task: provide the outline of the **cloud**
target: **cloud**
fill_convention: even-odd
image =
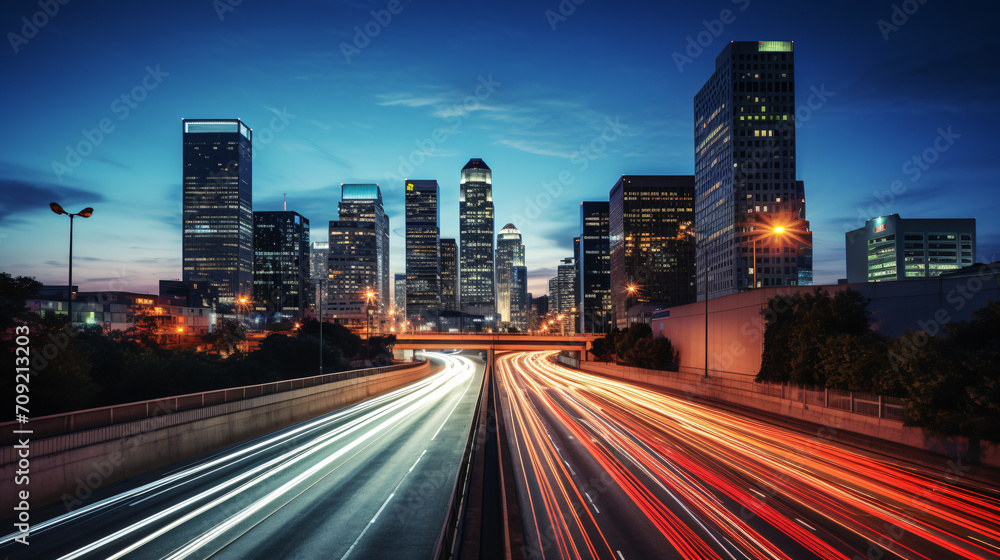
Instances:
[[[306,142],[308,148],[319,154],[325,158],[342,167],[350,169],[351,165],[344,159],[334,154],[319,144],[305,137],[299,136],[299,138]]]
[[[421,107],[440,104],[446,101],[440,97],[404,97],[405,94],[391,94],[386,96],[377,96],[380,97],[389,97],[384,101],[379,102],[378,105],[383,106]]]
[[[510,147],[522,151],[538,155],[549,156],[566,159],[570,159],[574,156],[574,152],[568,151],[565,145],[553,142],[524,140],[515,140],[503,139],[494,144]]]
[[[49,202],[57,201],[71,212],[81,209],[74,206],[106,201],[103,195],[83,189],[63,186],[45,182],[31,182],[10,178],[0,178],[0,219],[14,218],[23,212],[46,210]]]

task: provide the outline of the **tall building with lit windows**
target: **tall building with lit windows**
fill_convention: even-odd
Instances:
[[[976,222],[975,218],[961,219],[903,219],[896,214],[869,219],[863,227],[846,233],[846,250],[847,282],[852,283],[875,282],[934,277],[948,271],[970,266],[976,262]]]
[[[492,193],[492,172],[482,159],[472,158],[461,170],[459,209],[460,246],[460,293],[461,310],[466,313],[484,316],[488,323],[494,323],[496,316],[496,301],[494,267],[494,207]]]
[[[343,184],[342,189],[342,199],[339,206],[339,220],[329,222],[328,239],[328,266],[327,299],[324,319],[359,331],[365,328],[369,314],[378,315],[388,305],[390,296],[388,284],[389,220],[383,208],[381,193],[377,184]],[[373,294],[370,299],[366,295],[370,290]]]
[[[602,333],[610,332],[611,324],[610,271],[609,215],[609,201],[582,201],[581,206],[581,229],[577,276],[580,292],[577,296],[579,323],[579,332]]]
[[[527,275],[525,263],[525,249],[520,231],[512,224],[506,224],[497,235],[496,262],[497,312],[499,322],[523,332],[527,327],[527,314],[529,303],[527,297]]]
[[[276,320],[303,317],[311,302],[309,220],[294,211],[254,211],[254,244],[253,307],[258,313]]]
[[[374,223],[376,230],[376,278],[371,287],[375,290],[378,303],[389,305],[391,294],[389,263],[389,218],[385,211],[379,186],[376,182],[371,184],[342,184],[342,197],[339,207],[339,221],[353,221]]]
[[[455,239],[451,238],[440,238],[441,256],[441,307],[443,310],[454,311],[460,310],[458,298],[459,294],[458,273],[459,268],[458,251],[458,247]]]
[[[796,180],[796,156],[794,48],[790,41],[741,41],[728,44],[717,58],[715,71],[694,98],[694,116],[697,255],[697,281],[698,299],[719,297],[757,287],[807,285],[812,284],[812,236],[806,216],[803,182]]]
[[[405,186],[406,308],[406,317],[420,329],[435,324],[441,305],[440,279],[441,274],[439,186],[436,180],[414,180],[406,179]]]
[[[253,266],[252,160],[252,131],[240,119],[182,119],[182,260],[184,282],[192,286],[202,286],[222,311],[232,312],[237,295],[251,297]],[[193,294],[196,298],[206,294]]]
[[[648,322],[656,309],[694,302],[695,249],[693,235],[695,183],[693,176],[623,175],[609,192],[608,221],[610,264],[610,288],[611,310],[614,326],[624,328],[635,321]]]

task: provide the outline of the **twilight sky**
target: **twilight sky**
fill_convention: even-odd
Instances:
[[[906,0],[824,2],[729,0],[699,3],[568,0],[457,2],[394,0],[280,3],[245,0],[146,2],[66,2],[50,17],[38,1],[6,0],[0,8],[2,91],[6,130],[0,157],[0,270],[65,284],[68,223],[47,209],[52,200],[74,212],[93,205],[94,217],[75,222],[74,280],[83,290],[156,291],[158,279],[181,277],[181,118],[243,118],[254,131],[254,210],[279,210],[284,192],[290,208],[311,219],[313,241],[325,238],[328,220],[335,219],[341,182],[380,182],[392,225],[392,272],[403,272],[403,178],[439,180],[443,237],[457,237],[459,170],[470,157],[482,157],[493,170],[496,229],[511,221],[524,233],[531,292],[543,294],[560,258],[571,255],[581,200],[603,200],[620,174],[693,174],[693,96],[713,71],[715,57],[729,40],[795,40],[799,179],[805,181],[807,208],[815,239],[815,283],[831,283],[845,276],[844,232],[879,214],[898,213],[903,217],[977,217],[979,262],[1000,261],[1000,235],[997,149],[1000,34],[995,29],[1000,7],[995,1],[957,2]]]

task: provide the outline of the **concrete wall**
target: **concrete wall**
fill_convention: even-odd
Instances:
[[[106,484],[159,467],[187,459],[298,423],[412,383],[430,374],[430,364],[425,362],[411,368],[278,393],[197,409],[165,414],[161,416],[48,438],[30,442],[30,504],[33,509],[59,500],[72,510],[94,490]],[[4,486],[0,502],[0,509],[10,512],[16,503],[14,482],[18,458],[16,446],[0,447],[0,478]]]
[[[706,377],[701,374],[678,372],[665,372],[594,362],[585,362],[580,365],[583,371],[620,379],[662,387],[683,392],[689,396],[704,397],[787,417],[816,423],[842,432],[851,432],[911,447],[917,449],[969,460],[969,441],[965,438],[936,436],[922,428],[904,426],[900,421],[884,418],[877,418],[848,412],[843,410],[794,401],[764,394],[747,385],[747,380]],[[1000,468],[1000,445],[984,441],[980,445],[978,461],[982,464]],[[914,453],[911,459],[919,460],[924,454]]]
[[[771,297],[812,291],[815,286],[758,289],[697,303],[670,308],[668,318],[654,318],[652,325],[654,336],[667,336],[680,354],[680,371],[705,374],[707,360],[709,376],[746,381],[752,381],[759,370],[763,346],[763,317],[759,314]],[[909,329],[926,330],[933,335],[946,323],[973,319],[972,311],[982,308],[987,302],[1000,300],[1000,273],[988,270],[985,274],[967,277],[924,279],[875,283],[816,286],[832,293],[848,288],[856,289],[872,301],[869,305],[876,330],[888,336],[899,336]],[[706,309],[708,318],[707,334],[705,326]]]

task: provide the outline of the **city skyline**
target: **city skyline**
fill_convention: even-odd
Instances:
[[[312,24],[311,8],[274,14],[247,4],[219,14],[202,4],[190,3],[190,10],[146,6],[100,14],[65,8],[33,37],[2,54],[11,76],[26,78],[4,97],[21,109],[10,116],[8,128],[18,139],[1,161],[0,249],[11,273],[32,275],[47,283],[61,283],[66,260],[64,233],[39,200],[58,200],[68,208],[93,206],[96,214],[76,231],[76,282],[84,289],[122,288],[155,293],[158,280],[182,277],[176,118],[242,118],[256,133],[254,210],[279,210],[286,191],[290,208],[319,225],[335,218],[339,183],[378,182],[385,190],[387,211],[393,221],[391,272],[403,271],[403,177],[433,177],[441,183],[441,237],[458,237],[458,167],[470,157],[483,157],[497,174],[496,223],[517,223],[528,246],[529,291],[540,295],[561,258],[571,252],[579,200],[602,200],[621,174],[693,174],[692,99],[713,71],[715,57],[731,39],[795,40],[797,55],[798,175],[806,183],[814,242],[814,284],[831,283],[846,276],[843,234],[870,218],[896,213],[914,218],[979,218],[978,253],[984,261],[1000,253],[1000,226],[983,218],[998,205],[990,192],[992,127],[997,79],[986,71],[997,38],[977,28],[989,19],[974,8],[924,5],[907,19],[952,22],[952,26],[903,25],[887,30],[876,23],[892,18],[892,7],[854,3],[820,17],[802,15],[804,8],[733,2],[725,24],[716,8],[627,5],[581,5],[563,21],[545,14],[556,7],[518,5],[484,9],[494,33],[528,38],[525,48],[541,54],[537,62],[511,64],[496,47],[481,46],[418,65],[423,72],[408,70],[407,30],[420,25],[448,27],[458,15],[446,8],[405,6],[360,53],[345,58],[342,50],[384,5],[339,6],[335,23]],[[214,34],[226,39],[204,53],[166,38],[138,34],[135,18],[158,18],[166,25],[183,23],[186,38]],[[586,45],[594,31],[626,22],[638,33],[621,45]],[[301,43],[275,45],[273,54],[248,39],[293,26],[303,29]],[[198,61],[224,46],[247,47],[237,69]],[[2,14],[10,32],[20,33],[20,18],[38,10],[34,3],[5,4]],[[331,85],[346,78],[357,80],[352,91],[339,91],[335,109],[320,101]],[[54,64],[84,35],[86,40],[74,65]],[[649,23],[629,18],[638,6],[649,12]],[[594,69],[609,81],[616,87],[592,84]],[[49,65],[60,70],[34,79],[32,72]],[[409,174],[399,159],[423,160]],[[72,96],[59,93],[58,83],[73,84]],[[322,239],[322,227],[313,227],[313,242]],[[434,53],[443,45],[432,41],[425,48]],[[109,64],[97,53],[114,53]]]

